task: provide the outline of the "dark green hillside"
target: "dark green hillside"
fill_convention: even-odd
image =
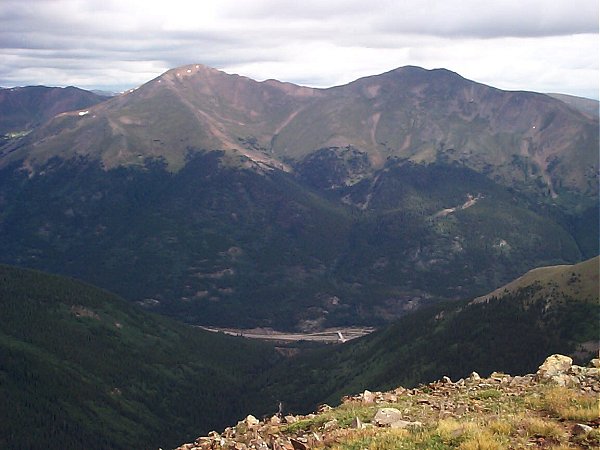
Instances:
[[[338,402],[342,395],[367,389],[384,390],[400,385],[408,387],[449,376],[454,380],[468,375],[473,370],[487,376],[493,371],[505,371],[512,374],[529,373],[542,363],[547,355],[555,353],[570,354],[580,362],[586,362],[597,353],[600,333],[600,304],[598,296],[598,257],[577,265],[537,269],[525,282],[485,301],[448,303],[422,309],[403,318],[387,328],[332,350],[323,349],[294,360],[285,368],[271,377],[274,387],[277,379],[293,380],[292,385],[283,387],[287,391],[277,394],[286,400],[291,409],[313,408],[318,401]]]
[[[318,182],[320,162],[308,162],[296,173],[267,169],[239,156],[246,168],[232,166],[232,160],[221,152],[189,153],[186,165],[176,173],[170,172],[161,160],[149,160],[141,167],[120,167],[107,170],[85,159],[49,161],[38,174],[30,174],[14,166],[0,170],[0,261],[80,278],[189,323],[241,327],[268,326],[280,329],[302,329],[355,324],[382,324],[413,308],[443,298],[463,298],[484,294],[538,265],[577,262],[582,256],[578,242],[594,232],[581,225],[574,234],[572,220],[557,207],[532,200],[497,184],[470,169],[442,163],[421,164],[392,160],[382,169],[352,185],[339,184],[333,190]],[[348,151],[346,163],[361,166],[365,161],[357,150]],[[324,153],[324,167],[339,160]],[[340,178],[348,173],[340,162]]]
[[[173,447],[185,436],[192,438],[201,430],[207,432],[233,422],[262,405],[248,384],[277,360],[272,349],[236,338],[201,331],[141,311],[116,296],[80,282],[27,270],[0,265],[0,448],[21,449],[119,449]]]

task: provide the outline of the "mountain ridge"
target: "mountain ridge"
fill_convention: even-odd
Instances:
[[[594,120],[577,112],[562,102],[541,94],[500,90],[473,82],[445,69],[427,70],[409,66],[326,89],[309,88],[270,80],[259,82],[197,64],[172,69],[136,89],[111,99],[84,117],[72,113],[56,119],[43,130],[28,137],[20,144],[29,149],[25,153],[20,149],[15,153],[25,155],[30,152],[42,161],[66,146],[74,153],[100,157],[107,167],[128,163],[140,163],[137,155],[165,158],[177,171],[184,162],[185,153],[190,149],[237,151],[259,161],[279,165],[300,159],[321,148],[353,146],[366,153],[374,168],[381,168],[388,157],[397,157],[430,162],[440,155],[483,172],[492,164],[491,174],[510,184],[517,181],[532,184],[526,178],[515,180],[508,169],[523,163],[510,158],[522,158],[553,195],[561,188],[595,192],[596,188],[586,168],[598,163],[589,154],[597,136],[593,126]],[[81,134],[90,136],[84,144],[75,137]],[[561,155],[568,150],[572,157],[566,162]],[[107,148],[97,147],[100,142],[108,144]],[[573,146],[576,136],[581,144]],[[508,167],[498,172],[498,165]],[[448,119],[455,122],[448,128]]]

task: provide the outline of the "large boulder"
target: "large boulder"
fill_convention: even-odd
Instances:
[[[570,357],[558,354],[555,354],[548,357],[538,369],[536,373],[536,380],[543,382],[551,382],[563,386],[577,383],[577,378],[569,374],[573,361]]]

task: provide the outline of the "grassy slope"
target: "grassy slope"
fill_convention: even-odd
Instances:
[[[474,301],[484,301],[492,297],[500,297],[509,293],[514,293],[523,288],[539,283],[543,288],[536,295],[549,297],[553,291],[557,290],[569,296],[578,298],[582,301],[587,301],[591,303],[598,301],[599,267],[599,263],[600,257],[596,257],[575,265],[563,265],[544,267],[533,269],[517,279],[485,296],[480,297]]]
[[[192,436],[200,427],[207,431],[236,419],[246,411],[248,382],[277,359],[269,348],[249,342],[201,331],[141,311],[116,296],[88,285],[64,278],[0,265],[0,447],[17,449],[54,448],[148,448],[172,445],[183,435]]]
[[[590,354],[581,353],[580,343],[596,342],[600,332],[597,271],[588,269],[598,264],[597,260],[569,268],[574,280],[565,292],[555,288],[553,302],[547,302],[546,297],[537,295],[542,287],[538,282],[524,285],[517,291],[503,294],[500,298],[478,303],[459,302],[442,304],[418,311],[377,332],[334,349],[317,350],[293,361],[272,379],[289,379],[294,373],[292,385],[279,394],[293,408],[306,408],[324,400],[335,402],[346,392],[357,392],[367,389],[387,389],[398,385],[411,386],[447,375],[455,379],[466,376],[472,369],[486,375],[497,369],[517,374],[534,370],[549,353],[575,354],[582,360],[590,358]],[[592,302],[586,294],[591,290],[596,292]]]
[[[270,418],[258,423],[241,422],[226,429],[223,433],[199,438],[194,442],[180,446],[177,450],[195,450],[245,448],[251,445],[271,445],[275,448],[299,448],[346,450],[368,449],[373,450],[494,450],[536,448],[551,450],[584,449],[599,448],[600,432],[597,427],[600,406],[597,399],[598,369],[578,367],[578,371],[586,376],[572,377],[578,385],[563,387],[536,380],[534,375],[518,376],[496,373],[489,378],[480,379],[473,377],[454,383],[442,380],[409,390],[399,387],[389,392],[366,393],[344,398],[343,404],[335,408],[322,405],[316,413],[303,416],[286,416],[283,423]],[[390,415],[404,419],[396,426],[380,426],[384,408],[393,408]]]

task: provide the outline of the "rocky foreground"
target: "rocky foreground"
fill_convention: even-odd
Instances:
[[[316,413],[304,416],[278,415],[260,420],[251,415],[220,433],[214,431],[192,443],[182,445],[176,450],[197,450],[220,449],[243,450],[250,449],[269,450],[344,449],[523,449],[539,448],[559,450],[566,449],[588,449],[600,447],[600,359],[591,360],[590,367],[573,366],[571,358],[560,355],[551,355],[540,367],[536,374],[517,376],[494,372],[487,378],[482,378],[476,373],[455,382],[446,377],[438,381],[412,389],[399,388],[386,392],[365,391],[359,395],[344,397],[340,406],[333,408],[327,405],[321,405]]]

